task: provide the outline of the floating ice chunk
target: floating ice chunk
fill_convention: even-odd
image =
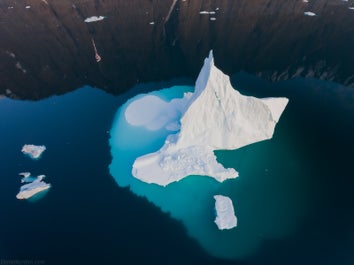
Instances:
[[[91,16],[93,17],[89,17],[84,20],[84,22],[88,23],[100,21],[106,18],[105,16]]]
[[[238,173],[233,168],[227,169],[218,163],[214,154],[214,150],[236,149],[263,140],[270,139],[273,135],[275,126],[288,102],[288,98],[273,98],[261,99],[242,95],[232,87],[228,76],[215,67],[211,52],[206,60],[196,82],[195,91],[186,101],[181,100],[184,104],[180,121],[181,126],[179,133],[169,135],[161,149],[156,152],[139,157],[134,162],[132,172],[133,176],[145,182],[165,186],[173,182],[178,181],[189,175],[196,175],[209,176],[221,182],[227,179],[238,177]],[[171,104],[161,103],[162,99],[152,96],[145,96],[144,100],[148,99],[147,103],[136,100],[129,105],[125,113],[127,121],[132,124],[139,124],[148,127],[161,128],[160,121],[169,119],[159,117],[174,111]],[[152,106],[152,110],[149,115],[148,106]],[[146,108],[141,114],[142,105]],[[140,113],[135,113],[136,109]]]
[[[20,187],[20,191],[19,192],[16,196],[17,199],[28,199],[37,194],[45,190],[48,190],[51,186],[51,185],[43,181],[43,178],[46,176],[44,175],[39,175],[38,177],[34,179],[31,183],[27,184],[24,185]]]
[[[28,183],[33,182],[36,178],[31,176],[31,173],[29,172],[23,172],[18,174],[21,176],[22,176],[21,183]]]
[[[303,13],[305,14],[303,15],[308,16],[316,16],[316,13],[309,11],[307,11]]]
[[[46,150],[46,147],[43,145],[38,146],[30,144],[25,144],[22,148],[21,152],[22,151],[25,154],[29,156],[33,159],[39,159],[44,151]]]
[[[229,229],[231,229],[237,226],[237,217],[235,216],[234,209],[232,201],[229,197],[221,195],[216,195],[214,196],[215,202],[215,206],[216,216],[215,221],[214,221],[220,230]]]
[[[22,172],[18,174],[21,176],[23,176],[23,178],[26,178],[30,176],[32,174],[29,172]]]
[[[23,74],[26,74],[27,72],[27,70],[22,66],[20,62],[16,62],[15,67],[20,70],[21,70]]]

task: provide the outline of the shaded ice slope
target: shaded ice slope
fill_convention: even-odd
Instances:
[[[289,99],[284,98],[280,98],[260,99],[242,95],[232,87],[228,76],[224,74],[214,65],[212,53],[210,53],[209,58],[206,59],[200,74],[196,82],[196,89],[188,109],[183,116],[181,120],[181,130],[178,141],[179,146],[200,145],[204,146],[207,145],[215,150],[222,149],[236,149],[252,143],[271,138],[274,132],[275,126]]]
[[[178,181],[189,175],[195,175],[210,176],[221,182],[227,179],[238,177],[238,173],[232,168],[227,169],[217,162],[213,150],[236,149],[246,145],[271,138],[274,132],[274,128],[286,106],[288,102],[288,98],[273,98],[261,99],[242,95],[232,87],[228,76],[215,67],[212,51],[205,61],[197,80],[194,94],[189,98],[185,97],[187,108],[180,120],[181,128],[179,133],[169,135],[161,149],[156,152],[139,157],[134,162],[132,172],[133,176],[145,182],[165,186],[173,182]]]

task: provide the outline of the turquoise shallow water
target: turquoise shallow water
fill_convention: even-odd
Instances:
[[[217,151],[216,154],[219,161],[227,167],[233,167],[239,172],[240,177],[220,183],[211,178],[203,176],[190,176],[179,182],[163,187],[153,184],[147,184],[134,178],[131,173],[132,165],[135,159],[139,156],[156,151],[162,146],[167,135],[172,133],[163,129],[158,131],[150,131],[142,127],[131,126],[125,120],[124,111],[131,102],[146,95],[140,94],[129,100],[119,108],[113,123],[110,140],[111,152],[113,158],[110,168],[110,172],[120,187],[130,187],[131,191],[137,195],[145,197],[159,208],[184,224],[190,236],[196,239],[207,252],[220,258],[238,259],[251,255],[262,243],[265,239],[282,238],[292,233],[302,216],[306,213],[309,202],[305,203],[309,194],[308,185],[309,180],[304,178],[301,169],[304,157],[297,153],[295,143],[289,140],[292,136],[285,128],[281,128],[282,121],[287,118],[286,111],[281,119],[273,139],[268,141],[258,143],[233,151]],[[231,230],[218,230],[214,222],[215,216],[213,195],[220,194],[228,196],[233,200],[235,211],[238,218],[238,227]],[[193,91],[193,87],[183,86],[175,86],[170,88],[148,93],[168,101],[177,97],[181,98],[184,92]]]

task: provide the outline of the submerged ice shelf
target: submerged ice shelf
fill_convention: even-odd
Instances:
[[[139,100],[145,102],[153,101],[157,103],[153,109],[153,114],[144,114],[152,116],[147,119],[139,118],[135,113],[145,113],[146,109],[142,110],[144,104],[133,101],[127,108],[125,114],[127,121],[132,125],[144,126],[149,129],[159,128],[178,123],[176,128],[180,128],[179,132],[168,135],[161,150],[138,157],[133,164],[132,174],[136,178],[147,183],[152,183],[164,186],[182,179],[190,175],[210,176],[220,182],[228,179],[235,178],[239,175],[234,168],[226,168],[221,164],[217,162],[213,150],[232,150],[260,141],[272,138],[275,126],[278,121],[288,102],[288,98],[271,98],[259,99],[254,97],[242,95],[231,86],[230,79],[215,66],[212,51],[205,61],[197,80],[194,93],[185,95],[182,99],[178,99],[178,104],[164,103],[160,99],[145,98]],[[179,110],[181,118],[177,122],[174,113]]]

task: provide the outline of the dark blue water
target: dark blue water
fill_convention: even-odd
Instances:
[[[126,188],[120,188],[109,174],[108,167],[111,161],[108,132],[111,127],[116,110],[131,96],[155,88],[141,86],[120,97],[114,97],[96,89],[86,87],[66,95],[36,102],[18,101],[6,99],[0,99],[0,135],[1,143],[0,178],[0,259],[5,260],[39,260],[49,264],[339,264],[354,264],[354,178],[352,166],[354,139],[353,93],[349,89],[330,83],[313,80],[296,80],[273,85],[245,74],[238,74],[232,79],[242,93],[258,96],[286,96],[290,98],[290,103],[276,130],[275,140],[284,148],[276,149],[287,158],[286,150],[290,151],[288,163],[280,164],[270,155],[265,164],[254,168],[255,173],[269,164],[274,167],[268,169],[283,173],[284,178],[274,190],[274,200],[281,199],[281,191],[294,193],[296,198],[302,198],[300,205],[306,206],[305,214],[297,220],[292,229],[286,236],[262,240],[259,248],[244,260],[223,260],[212,257],[188,233],[182,222],[175,220],[145,199],[135,195]],[[20,179],[17,173],[28,170],[34,174],[45,174],[52,187],[46,196],[34,203],[19,201],[15,197],[20,186]],[[45,144],[47,149],[40,160],[34,162],[19,151],[24,143]],[[219,158],[227,165],[230,156],[251,161],[252,151],[244,149],[238,152],[231,151]],[[287,177],[294,175],[289,164],[300,170],[296,172],[303,186],[288,186]],[[247,194],[250,187],[240,185],[240,192]],[[266,186],[266,190],[271,196],[273,188]],[[278,212],[280,220],[288,212]],[[249,169],[251,164],[243,163],[242,168]]]

